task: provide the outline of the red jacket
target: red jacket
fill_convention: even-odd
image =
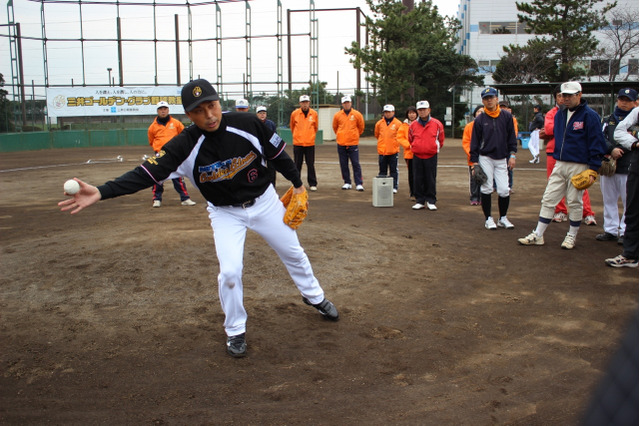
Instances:
[[[427,159],[432,157],[438,153],[440,148],[443,146],[445,137],[443,124],[438,120],[430,116],[428,122],[423,126],[420,119],[415,120],[410,126],[409,131],[409,141],[411,145],[411,150],[416,158]]]
[[[553,134],[555,116],[558,110],[558,106],[554,106],[551,110],[546,113],[544,127],[545,135],[550,135],[552,138],[547,142],[546,149],[546,154],[552,154],[554,150],[555,144],[555,138],[553,138]]]

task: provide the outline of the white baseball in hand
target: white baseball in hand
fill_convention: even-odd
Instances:
[[[64,183],[64,192],[70,195],[74,195],[75,194],[80,190],[80,186],[78,182],[72,179],[68,180]]]

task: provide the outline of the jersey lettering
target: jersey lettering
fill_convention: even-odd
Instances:
[[[199,166],[198,171],[200,174],[199,179],[200,183],[217,182],[233,179],[237,174],[247,167],[257,158],[257,154],[251,150],[245,157],[237,157],[230,159],[219,161],[207,166]]]

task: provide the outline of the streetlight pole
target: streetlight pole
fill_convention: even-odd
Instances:
[[[451,133],[452,131],[451,137],[455,139],[455,98],[456,86],[453,86],[452,95],[453,93],[452,106],[452,110]]]
[[[107,68],[108,74],[108,86],[111,86],[111,74],[112,68],[110,67]]]

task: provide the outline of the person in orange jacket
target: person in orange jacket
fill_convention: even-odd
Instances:
[[[465,127],[463,131],[462,142],[462,147],[467,156],[469,180],[469,185],[470,203],[473,207],[481,204],[481,196],[480,191],[481,185],[479,185],[473,177],[472,169],[473,167],[473,163],[470,159],[470,146],[472,135],[473,125],[474,123],[472,119]],[[483,105],[478,105],[474,110],[472,116],[474,120],[479,115],[483,113]]]
[[[403,123],[395,117],[395,106],[388,104],[383,106],[383,117],[376,124],[374,130],[374,135],[377,139],[377,149],[379,156],[379,175],[387,176],[387,170],[393,179],[393,194],[397,193],[398,189],[398,164],[399,142],[397,138],[397,134]]]
[[[545,118],[544,126],[539,133],[541,138],[549,139],[546,146],[546,157],[547,179],[551,174],[556,162],[552,155],[554,151],[555,143],[555,138],[553,137],[554,121],[556,115],[562,103],[562,97],[560,93],[560,84],[554,88],[553,97],[554,95],[555,105],[551,110],[546,113]],[[584,223],[589,226],[593,226],[597,225],[595,214],[591,207],[590,198],[588,190],[584,190],[583,195],[583,215]],[[568,218],[568,211],[564,197],[556,207],[552,221],[557,223],[566,222]]]
[[[360,136],[364,131],[364,119],[361,113],[352,108],[351,96],[342,96],[342,109],[335,114],[333,118],[332,126],[336,136],[337,147],[341,171],[344,183],[342,190],[348,190],[352,188],[349,168],[348,163],[351,161],[357,191],[364,191],[362,173],[361,167],[359,161],[359,140]]]
[[[315,168],[315,141],[318,128],[318,113],[314,110],[310,108],[310,97],[307,95],[300,95],[299,100],[300,108],[293,111],[290,117],[290,129],[292,134],[293,144],[294,161],[297,169],[301,173],[303,162],[306,162],[307,170],[307,179],[310,191],[316,191],[318,185]]]
[[[404,157],[408,172],[408,180],[410,191],[410,198],[415,201],[413,168],[413,161],[414,155],[411,149],[408,137],[410,124],[418,118],[418,113],[414,105],[407,108],[405,115],[405,119],[397,134],[398,141],[403,148],[403,157]]]
[[[160,101],[157,105],[157,116],[148,129],[148,137],[149,143],[157,156],[165,144],[175,136],[181,133],[185,126],[179,121],[169,115],[169,104],[164,101]],[[182,206],[192,206],[196,204],[190,197],[187,192],[186,185],[182,177],[171,179],[175,189],[180,196]],[[157,208],[161,207],[162,200],[162,196],[164,189],[162,184],[156,184],[152,186],[153,196],[153,202],[152,207]]]

